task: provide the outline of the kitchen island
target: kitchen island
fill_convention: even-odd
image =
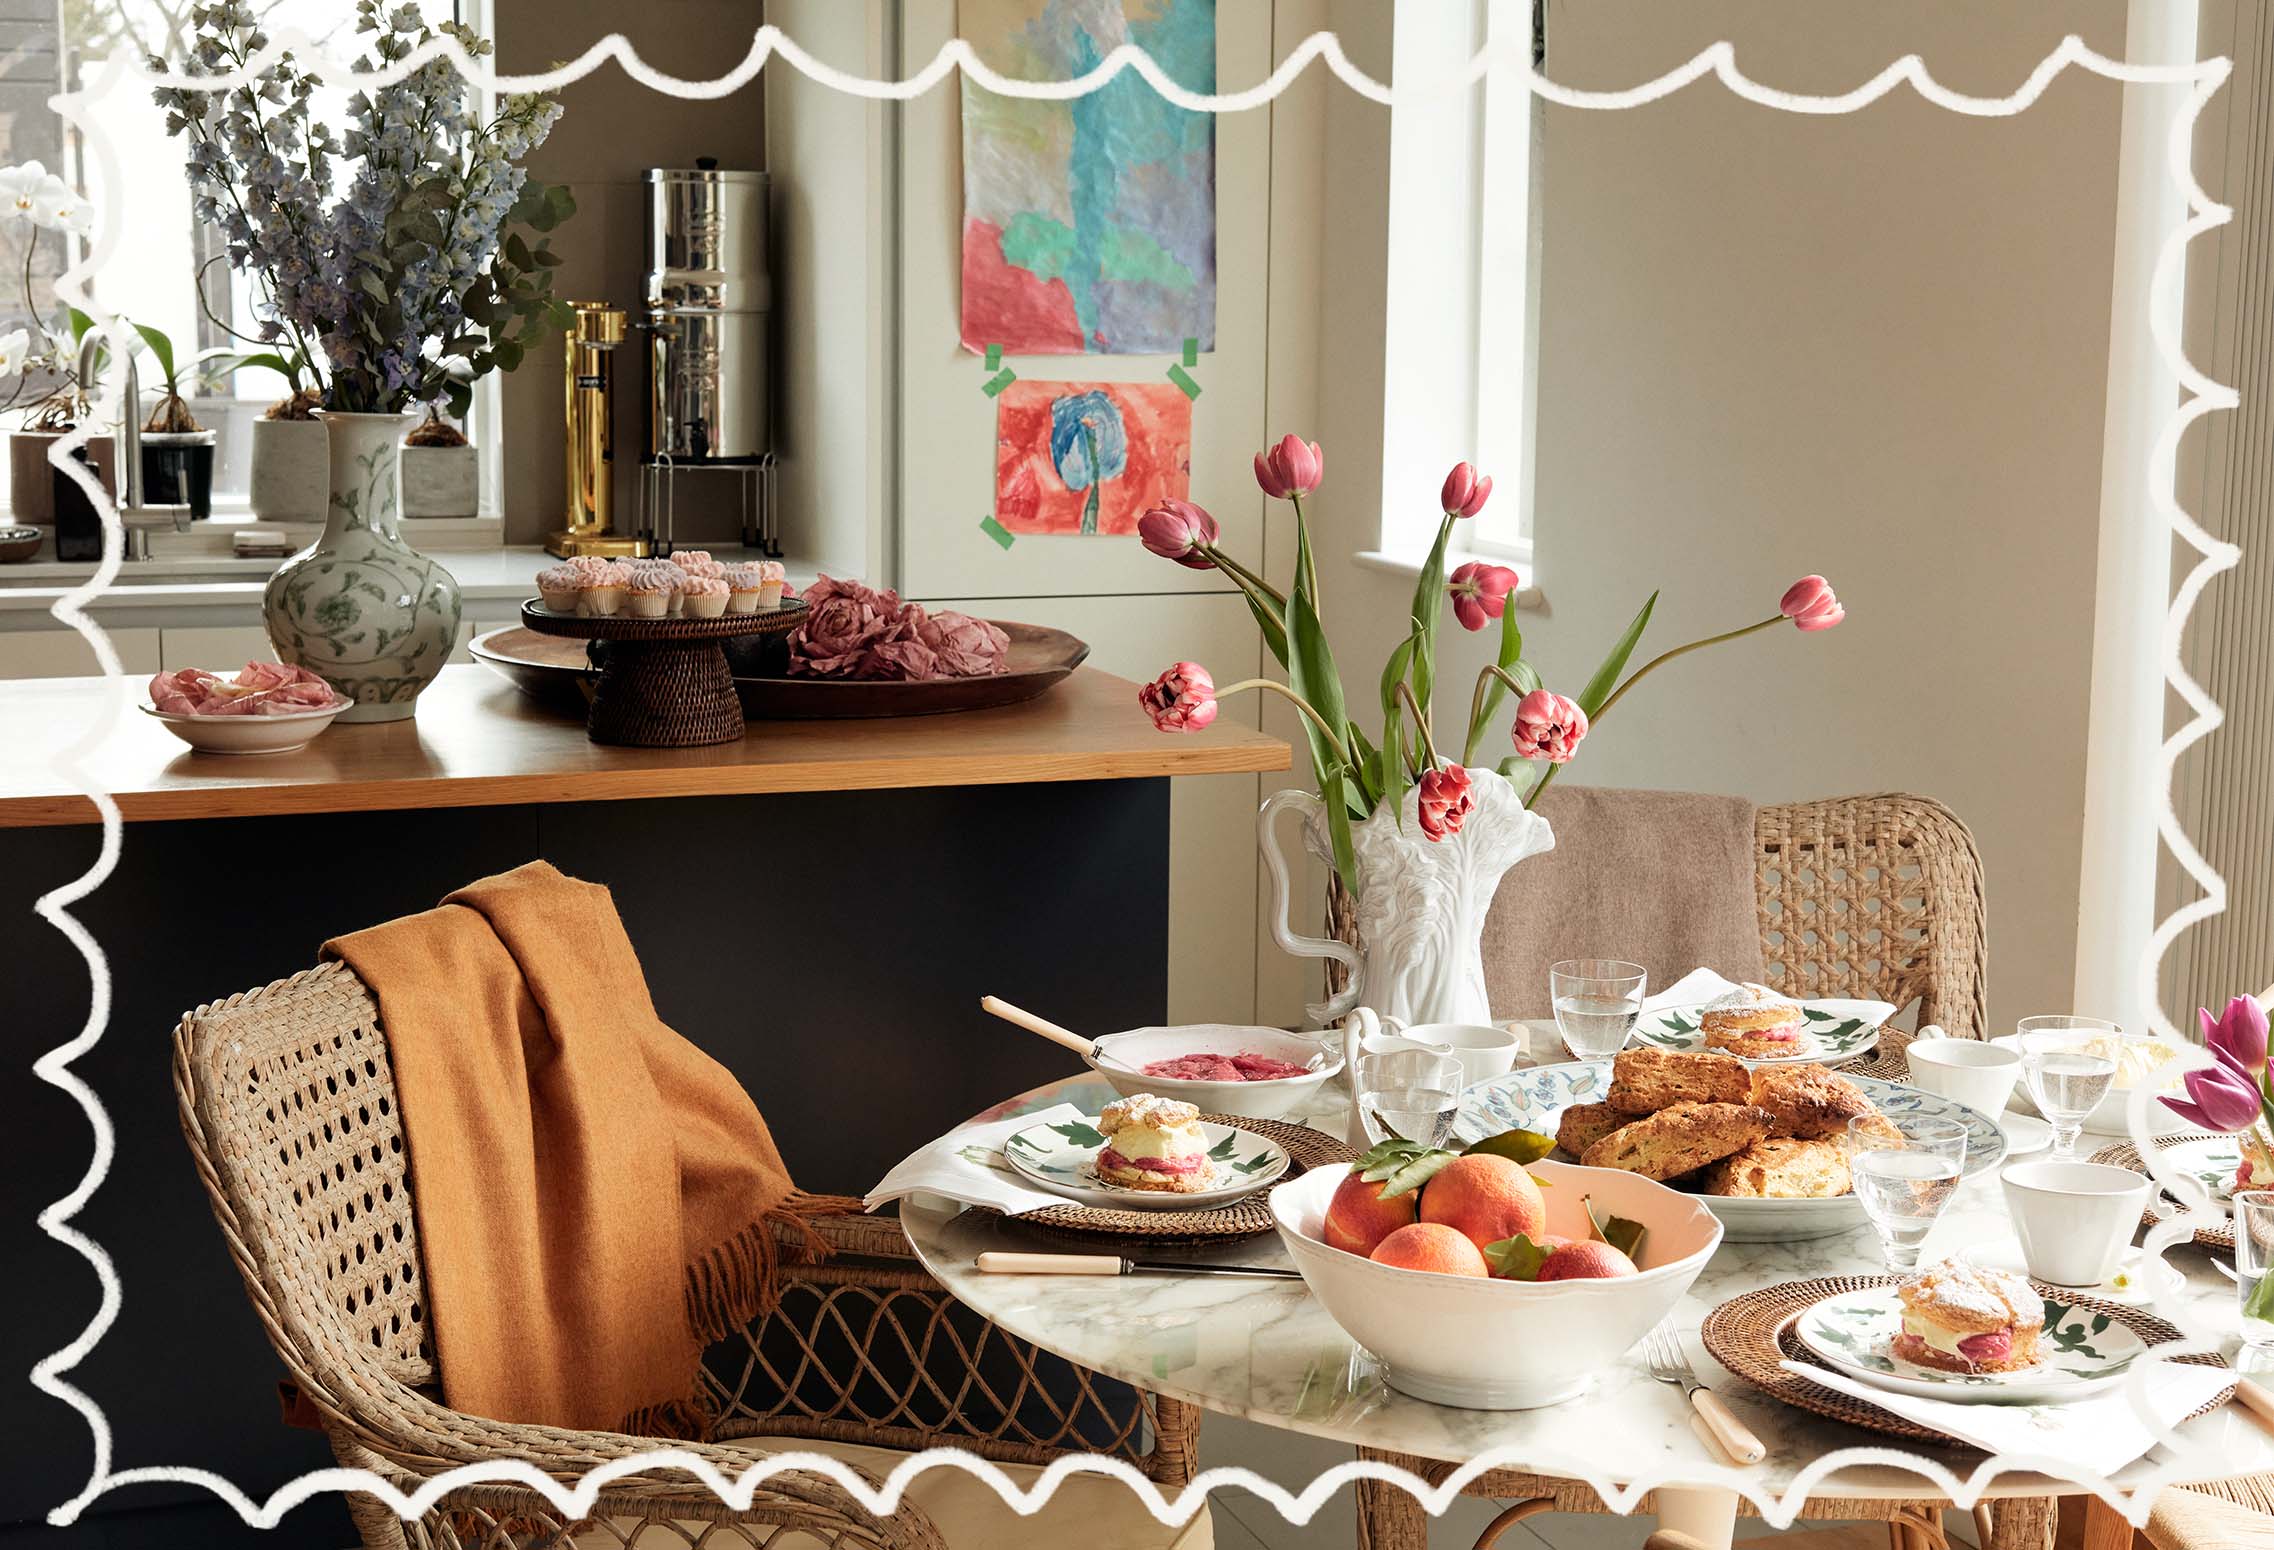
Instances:
[[[612,888],[663,1018],[732,1069],[757,1099],[801,1185],[857,1194],[916,1143],[990,1103],[1069,1071],[1071,1056],[985,1017],[976,998],[995,991],[1076,1027],[1103,1032],[1162,1020],[1166,993],[1169,778],[1288,767],[1287,744],[1224,720],[1200,736],[1163,737],[1136,706],[1136,685],[1086,668],[1029,704],[957,715],[872,721],[755,722],[743,741],[694,750],[605,748],[481,667],[447,667],[409,722],[335,726],[300,753],[240,758],[194,754],[139,709],[141,682],[83,679],[0,682],[0,893],[5,900],[16,1074],[0,1107],[7,1147],[5,1324],[17,1373],[79,1333],[100,1297],[85,1261],[37,1231],[35,1215],[77,1185],[93,1146],[78,1104],[28,1071],[34,1058],[80,1031],[92,1003],[88,966],[32,904],[97,863],[102,831],[85,783],[112,792],[125,826],[116,871],[73,910],[108,955],[112,1007],[102,1040],[72,1066],[104,1102],[117,1135],[114,1165],[75,1223],[112,1253],[124,1288],[118,1321],[70,1377],[109,1412],[115,1468],[184,1463],[218,1471],[257,1497],[330,1458],[317,1435],[281,1429],[270,1381],[277,1371],[190,1167],[170,1092],[168,1034],[183,1011],[308,967],[327,937],[430,906],[459,884],[539,857]],[[75,1413],[20,1382],[0,1405],[0,1539],[73,1492],[88,1473],[90,1438]],[[155,1484],[112,1493],[96,1506],[114,1543],[175,1543],[216,1522],[201,1493]],[[334,1497],[295,1512],[273,1544],[338,1546],[344,1521]],[[50,767],[57,754],[91,737],[72,779]]]

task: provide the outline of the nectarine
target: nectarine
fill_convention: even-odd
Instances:
[[[1490,1274],[1482,1253],[1464,1234],[1450,1227],[1432,1223],[1413,1223],[1399,1228],[1383,1239],[1370,1256],[1374,1262],[1398,1268],[1482,1278]]]
[[[1461,1232],[1479,1249],[1522,1233],[1537,1240],[1542,1236],[1547,1214],[1541,1189],[1522,1165],[1496,1155],[1471,1153],[1448,1164],[1423,1186],[1419,1221],[1447,1225]]]
[[[1536,1280],[1545,1281],[1630,1276],[1638,1273],[1637,1267],[1627,1255],[1610,1244],[1595,1240],[1566,1241],[1553,1249],[1540,1267]]]
[[[1381,1198],[1388,1181],[1369,1182],[1354,1171],[1343,1179],[1332,1196],[1324,1218],[1322,1237],[1329,1246],[1366,1257],[1392,1232],[1417,1220],[1418,1193],[1410,1192],[1388,1199]]]

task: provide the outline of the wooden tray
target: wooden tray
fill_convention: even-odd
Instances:
[[[993,620],[1011,638],[1006,673],[987,677],[914,682],[864,682],[736,675],[733,682],[745,715],[754,719],[856,719],[946,713],[1015,704],[1038,697],[1073,672],[1088,656],[1088,644],[1065,632],[1040,626]],[[568,713],[583,714],[598,676],[582,642],[547,636],[517,624],[488,632],[471,642],[471,654],[535,699]]]
[[[1773,1399],[1816,1414],[1898,1438],[1981,1451],[1970,1444],[1784,1370],[1785,1360],[1820,1368],[1827,1366],[1801,1343],[1791,1324],[1797,1314],[1830,1296],[1896,1284],[1895,1276],[1850,1276],[1787,1282],[1729,1300],[1712,1310],[1703,1323],[1700,1336],[1707,1351],[1731,1373]],[[2035,1284],[2041,1292],[2122,1323],[2152,1346],[2184,1338],[2180,1329],[2139,1309],[2075,1295],[2066,1289]],[[2226,1361],[2214,1355],[2200,1354],[2171,1358],[2189,1364],[2225,1369]],[[2232,1396],[2231,1386],[2183,1419],[2192,1419],[2215,1410]]]
[[[1271,1186],[1227,1206],[1195,1211],[1117,1211],[1071,1204],[1020,1214],[1011,1220],[1057,1234],[1088,1239],[1110,1238],[1123,1243],[1185,1245],[1258,1236],[1275,1230],[1268,1204],[1272,1191],[1297,1177],[1309,1167],[1355,1160],[1356,1152],[1343,1141],[1307,1127],[1289,1122],[1209,1113],[1200,1116],[1203,1120],[1263,1136],[1287,1150],[1291,1165]]]

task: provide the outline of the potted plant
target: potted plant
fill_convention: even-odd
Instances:
[[[169,335],[147,324],[133,326],[161,372],[160,397],[143,423],[139,440],[144,499],[153,506],[189,506],[193,521],[209,518],[217,435],[196,421],[182,392],[190,363],[178,363]]]
[[[460,429],[441,417],[438,406],[430,406],[428,417],[406,436],[400,458],[403,514],[406,518],[472,517],[478,514],[478,454]]]
[[[76,348],[89,322],[75,313],[61,329],[49,322],[33,295],[33,271],[41,233],[53,230],[64,243],[91,231],[92,209],[76,191],[36,160],[0,169],[0,220],[21,243],[20,286],[22,314],[28,326],[9,330],[0,340],[0,380],[8,383],[0,410],[22,410],[23,426],[10,435],[10,497],[15,522],[49,527],[56,520],[49,449],[58,436],[74,429],[85,408],[76,377]],[[90,458],[108,484],[110,455],[106,444],[90,442]]]
[[[1309,1009],[1323,1021],[1341,1016],[1359,1001],[1408,1024],[1490,1021],[1479,945],[1485,916],[1501,878],[1516,862],[1553,847],[1553,832],[1532,806],[1601,718],[1644,676],[1679,655],[1790,622],[1805,632],[1832,628],[1846,614],[1822,576],[1802,577],[1767,618],[1676,647],[1627,672],[1658,598],[1653,591],[1575,697],[1551,692],[1525,654],[1513,599],[1520,580],[1513,570],[1474,560],[1445,573],[1455,525],[1484,509],[1492,483],[1464,461],[1447,474],[1440,493],[1441,524],[1410,605],[1410,628],[1379,675],[1380,730],[1370,737],[1353,712],[1318,612],[1319,588],[1302,501],[1322,483],[1323,457],[1317,446],[1290,435],[1255,458],[1255,474],[1266,496],[1291,502],[1296,520],[1294,575],[1284,593],[1221,550],[1216,520],[1191,502],[1170,501],[1141,517],[1138,536],[1149,551],[1188,567],[1217,569],[1242,592],[1287,680],[1249,679],[1219,691],[1201,664],[1178,662],[1140,691],[1140,703],[1162,731],[1197,732],[1215,719],[1219,697],[1253,687],[1291,699],[1302,716],[1318,794],[1282,791],[1265,803],[1266,816],[1290,804],[1305,812],[1307,843],[1332,869],[1354,918],[1360,949],[1295,935],[1286,925],[1286,861],[1267,843],[1264,855],[1280,887],[1275,937],[1287,949],[1357,967],[1344,993]],[[1500,621],[1498,659],[1481,670],[1462,718],[1441,729],[1434,720],[1438,629],[1447,606],[1467,631]],[[1518,696],[1509,735],[1514,750],[1493,765],[1478,765],[1480,747],[1509,693]]]
[[[198,79],[247,70],[267,40],[244,7],[216,5],[200,8],[188,61],[150,60],[151,72],[184,82],[155,89],[169,132],[187,138],[194,216],[222,231],[231,265],[252,275],[261,341],[326,365],[319,419],[329,438],[325,532],[271,576],[263,606],[271,642],[281,659],[314,669],[355,702],[344,721],[406,717],[453,647],[461,610],[455,580],[401,540],[399,452],[405,412],[440,401],[461,412],[482,372],[516,367],[536,341],[571,321],[569,308],[550,293],[555,254],[510,227],[545,233],[574,212],[567,190],[532,184],[516,162],[548,135],[561,107],[543,93],[506,97],[492,117],[470,112],[464,83],[448,57],[433,59],[391,85],[351,95],[343,134],[311,120],[309,104],[318,82],[284,57],[253,74],[258,86],[219,92],[199,89]],[[447,34],[473,59],[489,55],[492,45],[454,22],[432,27],[411,8],[358,0],[356,30],[373,40],[358,69],[375,72],[398,65],[421,44]]]

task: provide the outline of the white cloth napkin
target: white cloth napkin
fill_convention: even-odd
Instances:
[[[1706,968],[1699,968],[1684,976],[1673,985],[1645,998],[1643,1011],[1651,1013],[1703,1004],[1737,988],[1737,984]],[[1897,1009],[1891,1004],[1872,1000],[1813,998],[1806,1003],[1830,1011],[1843,1018],[1857,1018],[1875,1026],[1884,1023]]]
[[[2059,1456],[2095,1473],[2110,1474],[2157,1447],[2157,1439],[2139,1417],[2128,1394],[2130,1379],[2091,1397],[2060,1403],[2014,1404],[1953,1402],[1891,1392],[1821,1367],[1786,1360],[1784,1370],[1995,1453]],[[2226,1370],[2159,1362],[2148,1377],[2148,1405],[2166,1428],[2205,1404],[2235,1380]]]
[[[1048,1109],[964,1128],[935,1139],[893,1167],[864,1198],[864,1209],[870,1210],[919,1192],[941,1195],[968,1205],[988,1206],[1012,1216],[1066,1203],[1065,1199],[1033,1187],[1009,1169],[1001,1148],[1011,1135],[1037,1125],[1083,1120],[1087,1117],[1073,1104],[1060,1104]]]

